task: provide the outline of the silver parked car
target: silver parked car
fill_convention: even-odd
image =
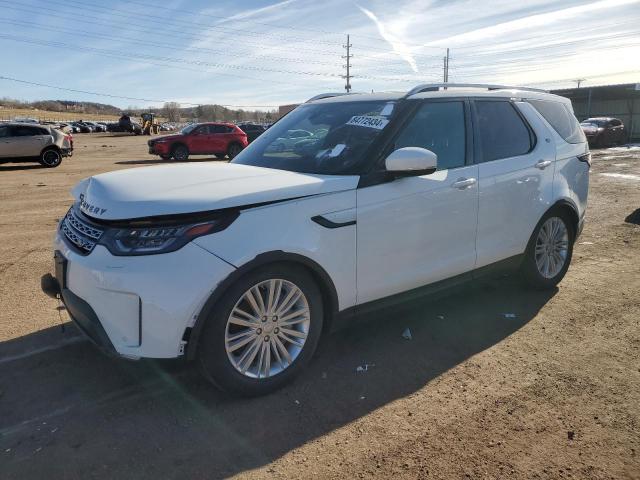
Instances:
[[[61,162],[63,157],[71,156],[73,151],[73,140],[71,135],[51,126],[19,123],[0,124],[0,163],[11,161],[36,161],[49,168],[57,167]]]

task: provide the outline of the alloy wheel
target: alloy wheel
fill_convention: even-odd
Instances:
[[[241,296],[228,317],[225,332],[225,346],[228,358],[235,369],[244,376],[257,379],[262,379],[272,377],[290,367],[303,350],[309,331],[311,318],[308,300],[302,290],[292,282],[281,279],[269,279],[252,286]]]
[[[555,277],[561,272],[565,265],[569,249],[569,236],[567,228],[564,221],[558,217],[550,217],[544,223],[540,229],[536,240],[534,256],[537,268],[540,274],[545,278],[550,279]]]

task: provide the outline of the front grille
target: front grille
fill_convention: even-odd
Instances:
[[[100,239],[104,231],[96,226],[90,223],[75,212],[73,206],[67,213],[65,217],[60,224],[60,229],[68,241],[77,249],[85,255],[90,253]]]

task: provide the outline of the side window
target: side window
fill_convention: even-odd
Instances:
[[[484,162],[523,155],[529,152],[532,147],[531,133],[511,103],[507,101],[475,101],[483,163]]]
[[[40,130],[40,129],[27,126],[15,126],[12,128],[13,132],[13,136],[32,136],[41,135]]]
[[[406,147],[421,147],[432,151],[438,156],[438,170],[460,167],[465,164],[466,142],[466,135],[464,106],[463,102],[454,101],[452,102],[428,102],[423,104],[412,119],[399,134],[394,145],[395,149]]]
[[[228,133],[230,130],[230,128],[224,125],[210,125],[209,128],[209,133],[214,134]]]
[[[610,124],[612,127],[616,127],[621,125],[621,121],[616,119],[615,119],[611,121]]]
[[[567,143],[581,143],[586,141],[581,127],[576,118],[566,105],[559,102],[536,100],[527,101],[537,110],[554,129]]]

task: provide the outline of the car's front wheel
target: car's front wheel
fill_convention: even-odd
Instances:
[[[172,154],[173,158],[177,161],[185,161],[187,160],[189,156],[189,152],[187,147],[183,145],[179,145],[173,148]]]
[[[547,213],[540,221],[536,227],[529,242],[522,265],[522,273],[529,284],[537,288],[546,289],[555,287],[565,275],[571,262],[575,233],[573,224],[563,211],[556,210]]]
[[[46,150],[41,153],[40,162],[44,167],[50,168],[54,168],[60,165],[62,161],[62,155],[56,148],[51,148]]]
[[[321,292],[313,279],[304,269],[284,264],[273,264],[251,272],[230,287],[208,317],[201,336],[198,348],[198,361],[204,375],[223,390],[247,396],[262,395],[279,388],[290,381],[307,365],[316,349],[321,335],[323,320],[323,309]]]

